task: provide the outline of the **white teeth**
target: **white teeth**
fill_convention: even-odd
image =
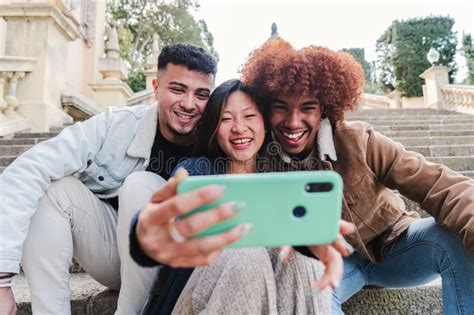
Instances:
[[[289,133],[283,132],[284,136],[290,139],[297,139],[301,137],[304,133],[306,131],[300,131],[302,132],[294,133]]]
[[[187,115],[182,114],[175,112],[176,115],[181,118],[188,119],[192,119],[193,116]]]
[[[239,139],[231,140],[231,143],[236,144],[242,144],[247,143],[251,141],[251,138],[242,138],[244,139]]]

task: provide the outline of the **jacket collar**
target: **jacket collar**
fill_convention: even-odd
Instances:
[[[138,126],[135,136],[132,142],[127,150],[127,154],[132,157],[143,158],[146,160],[150,159],[151,152],[155,137],[157,129],[158,109],[158,105],[156,104],[150,106],[146,111]]]
[[[337,161],[337,157],[333,137],[333,133],[331,124],[328,118],[325,118],[321,120],[317,135],[317,147],[319,155],[318,158],[322,161],[326,160],[326,156],[327,157],[334,161]],[[290,156],[283,150],[281,152],[281,159],[288,163],[292,160]],[[316,148],[313,148],[312,152],[308,156],[302,163],[305,163],[305,160],[310,159],[316,155]]]
[[[334,143],[333,132],[331,124],[328,118],[321,119],[321,121],[317,136],[317,141],[319,156],[320,160],[325,160],[327,155],[332,161],[337,161],[337,157]]]

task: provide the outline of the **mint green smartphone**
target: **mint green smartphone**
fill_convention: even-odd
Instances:
[[[190,216],[197,212],[206,210],[228,201],[244,202],[246,206],[238,216],[220,223],[194,236],[199,237],[211,235],[225,231],[240,223],[250,223],[252,228],[249,234],[228,247],[246,247],[263,246],[268,247],[284,245],[312,245],[330,243],[335,240],[339,232],[339,221],[341,216],[343,183],[341,177],[334,171],[301,171],[299,172],[266,173],[227,175],[191,176],[181,182],[176,189],[178,193],[194,190],[205,185],[214,184],[224,185],[226,189],[223,196],[218,200],[212,203],[194,210],[184,216]]]

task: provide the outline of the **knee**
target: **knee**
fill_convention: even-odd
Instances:
[[[82,185],[82,184],[79,179],[73,176],[66,176],[62,178],[59,178],[61,179],[51,181],[51,182],[46,191],[47,193],[50,192],[70,192],[75,190],[76,189],[78,185]]]
[[[160,176],[150,172],[141,171],[130,174],[124,181],[119,191],[119,213],[121,214],[125,211],[130,211],[135,212],[144,206],[149,200],[154,192],[165,184],[167,182]]]
[[[144,171],[139,171],[131,174],[125,179],[122,185],[119,190],[119,198],[121,198],[143,192],[144,190],[153,192],[162,186],[167,182],[161,177],[153,173]]]
[[[43,196],[39,201],[38,209],[45,208],[43,207],[49,208],[50,200],[59,204],[61,204],[65,201],[70,199],[72,194],[76,193],[81,187],[79,186],[83,185],[80,180],[73,176],[67,176],[60,179],[51,181]]]
[[[423,219],[415,223],[417,228],[416,231],[418,233],[423,233],[424,237],[423,236],[424,241],[432,245],[434,248],[450,255],[455,253],[459,251],[459,250],[464,251],[466,250],[463,245],[461,240],[457,238],[454,234],[439,224],[435,222],[433,218],[429,218],[427,219]]]

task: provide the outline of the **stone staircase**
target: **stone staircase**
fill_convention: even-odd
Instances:
[[[408,149],[423,154],[428,160],[446,165],[468,177],[474,178],[474,116],[455,113],[447,111],[437,111],[425,109],[409,109],[387,110],[377,109],[375,110],[360,110],[347,116],[348,120],[363,120],[372,124],[376,130],[401,143]],[[366,288],[343,305],[344,310],[349,314],[438,314],[442,313],[442,305],[440,280],[438,280],[424,286],[404,289],[390,289]],[[100,285],[85,274],[80,272],[73,274],[71,284],[73,294],[72,301],[72,313],[77,314],[112,314],[115,308],[117,294]],[[19,155],[38,143],[58,134],[59,130],[48,133],[20,133],[9,139],[0,139],[0,173]],[[29,292],[24,277],[20,275],[15,278],[15,291],[19,308],[18,314],[27,314],[31,313]],[[406,200],[408,210],[420,210],[416,203]]]

